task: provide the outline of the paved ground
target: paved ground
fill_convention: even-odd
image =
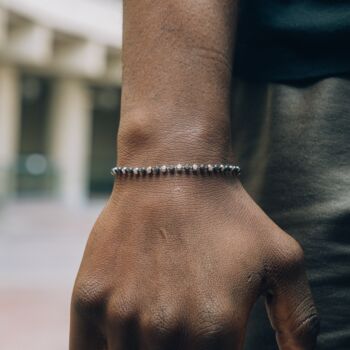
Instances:
[[[102,202],[95,202],[82,209],[70,209],[58,204],[45,201],[19,201],[0,209],[0,349],[5,350],[68,350],[69,303],[71,290],[89,231],[103,204]]]

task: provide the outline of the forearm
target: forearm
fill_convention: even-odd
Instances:
[[[118,141],[118,160],[120,164],[141,165],[170,162],[203,161],[219,161],[232,158],[230,138],[230,117],[232,62],[238,1],[234,0],[124,0],[123,90],[121,118]]]

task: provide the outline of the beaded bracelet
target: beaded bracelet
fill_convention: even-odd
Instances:
[[[159,166],[137,167],[123,167],[119,166],[112,168],[111,173],[114,176],[145,176],[175,174],[183,174],[206,175],[217,174],[232,175],[236,176],[240,175],[241,171],[240,167],[236,165],[226,164],[214,164],[216,165],[208,164],[179,164],[175,165],[163,165]]]

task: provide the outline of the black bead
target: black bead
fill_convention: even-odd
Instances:
[[[191,166],[187,164],[184,166],[184,170],[186,174],[189,174],[191,169]]]
[[[168,167],[168,170],[170,174],[174,174],[175,172],[175,166],[172,165]]]
[[[215,173],[219,173],[220,171],[220,165],[219,164],[215,164],[213,168],[213,170]]]
[[[239,166],[234,166],[233,173],[233,174],[237,175],[241,175],[240,174],[241,171]]]
[[[160,167],[158,166],[154,167],[153,168],[152,171],[153,169],[153,174],[158,175],[160,174]]]
[[[184,170],[182,164],[180,168],[180,165],[179,168],[177,164],[176,168],[176,172],[180,174],[184,171],[182,170]]]
[[[144,176],[145,174],[146,176],[146,168],[143,167],[139,169],[140,174]]]
[[[199,166],[199,170],[201,174],[204,174],[206,170],[205,166],[206,165],[202,164]]]

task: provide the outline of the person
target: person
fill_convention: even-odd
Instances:
[[[350,5],[347,1],[313,0],[277,1],[237,0],[124,0],[123,83],[121,117],[118,135],[116,179],[111,196],[91,232],[73,291],[71,314],[70,350],[143,349],[313,349],[320,328],[317,349],[350,349],[349,228],[350,82],[347,74],[350,70],[350,52],[347,41],[350,30]],[[232,174],[235,164],[240,164],[243,175]],[[168,167],[179,163],[179,168]]]

